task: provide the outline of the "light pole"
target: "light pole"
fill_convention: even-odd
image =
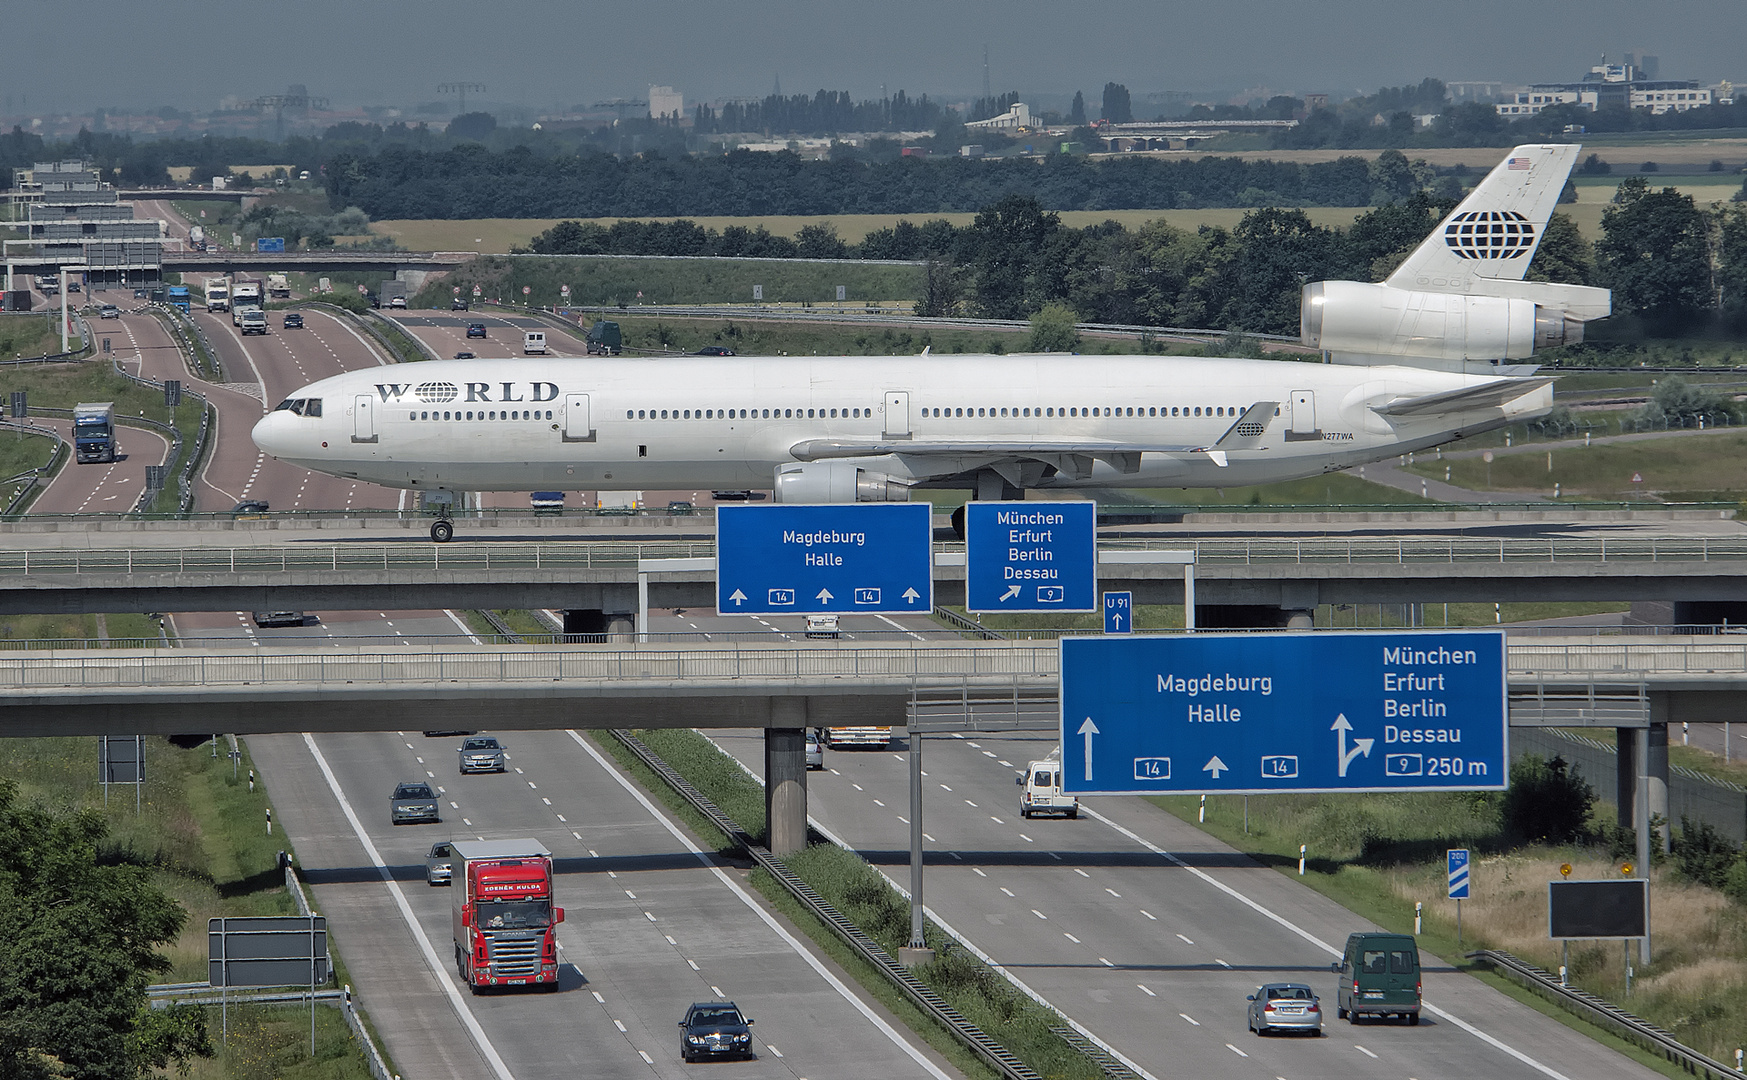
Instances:
[[[477,93],[483,93],[486,88],[484,84],[475,82],[450,82],[439,84],[438,93],[457,93],[459,97],[459,111],[457,115],[466,115],[465,96],[470,90]]]

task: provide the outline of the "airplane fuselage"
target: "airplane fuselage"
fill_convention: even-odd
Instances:
[[[877,466],[912,483],[942,485],[992,466],[1005,452],[977,447],[1059,446],[1084,455],[1102,445],[1151,448],[1125,459],[1087,457],[1085,469],[1048,469],[1029,486],[1042,488],[1243,486],[1311,476],[1431,446],[1548,411],[1551,388],[1529,383],[1514,401],[1425,415],[1383,416],[1373,407],[1497,380],[1409,367],[1359,367],[1269,360],[1044,354],[1001,356],[512,359],[427,362],[338,375],[301,389],[255,427],[254,440],[268,454],[313,470],[399,488],[463,490],[769,488],[776,468],[799,460],[797,446],[878,444]],[[1215,455],[1193,449],[1214,446],[1258,402],[1278,402],[1262,431]],[[909,445],[951,448],[951,452],[903,453]]]

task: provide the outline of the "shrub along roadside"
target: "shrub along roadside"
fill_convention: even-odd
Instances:
[[[1065,1022],[1059,1014],[1031,1000],[930,922],[925,929],[927,942],[940,958],[913,973],[975,1025],[1045,1077],[1093,1080],[1103,1075],[1097,1066],[1049,1031]],[[880,873],[855,854],[823,841],[784,861],[792,871],[891,954],[909,942],[909,906]],[[698,733],[684,728],[636,732],[645,744],[752,835],[761,833],[765,823],[763,790],[729,757]],[[966,1059],[983,1075],[993,1074],[918,1010],[899,1011],[911,1028],[964,1068]],[[823,944],[838,939],[797,905],[785,906],[786,890],[762,872],[753,874],[753,882],[815,940]],[[602,739],[603,746],[669,805],[690,807],[614,740]],[[861,964],[866,973],[856,975],[864,988],[889,1004],[886,994],[897,995],[877,972]],[[728,840],[706,824],[703,834],[726,845]],[[686,815],[696,829],[702,817]]]

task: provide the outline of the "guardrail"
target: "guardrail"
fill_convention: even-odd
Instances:
[[[1680,1066],[1687,1072],[1707,1078],[1740,1077],[1740,1072],[1681,1043],[1669,1032],[1589,992],[1563,984],[1554,975],[1503,950],[1479,950],[1466,954],[1470,958],[1489,964],[1534,991]]]
[[[611,734],[772,877],[831,931],[915,1005],[929,1015],[954,1038],[1008,1080],[1043,1080],[1036,1072],[977,1027],[890,956],[888,952],[791,871],[782,860],[764,848],[713,803],[632,734],[614,729]]]
[[[55,430],[30,423],[26,420],[13,420],[0,423],[0,428],[50,438],[53,444],[51,455],[47,463],[30,471],[29,478],[9,500],[4,510],[0,512],[0,519],[9,519],[20,512],[20,508],[31,500],[46,477],[52,478],[63,459],[71,450],[70,444]]]
[[[335,998],[328,998],[341,1009],[341,1013],[353,1035],[364,1049],[364,1056],[373,1080],[400,1080],[390,1070],[381,1051],[365,1026],[352,1000],[351,987],[343,986]],[[285,884],[300,915],[307,917],[317,914],[304,895],[300,881],[286,853],[281,852],[279,858],[284,871]],[[329,970],[335,970],[330,957]]]

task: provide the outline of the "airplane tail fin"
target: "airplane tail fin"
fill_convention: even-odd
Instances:
[[[1469,292],[1472,279],[1522,280],[1581,148],[1574,144],[1528,144],[1514,148],[1384,283],[1393,287],[1420,291]]]

